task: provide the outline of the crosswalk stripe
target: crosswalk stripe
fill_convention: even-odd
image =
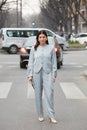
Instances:
[[[13,64],[11,65],[15,64],[18,65],[20,63],[18,62],[0,62],[0,64],[1,64],[5,65],[4,64],[8,65],[11,64],[9,65]]]
[[[17,65],[9,65],[5,67],[9,68],[14,68],[19,66]],[[4,68],[3,67],[3,65],[0,65],[0,69]]]
[[[80,65],[77,66],[73,66],[73,67],[82,68],[84,67]]]
[[[60,82],[60,87],[61,87],[64,94],[67,100],[68,99],[87,99],[87,97],[77,86],[74,82]],[[0,82],[0,99],[4,99],[7,98],[8,95],[10,91],[12,84],[12,82]],[[27,98],[30,99],[34,99],[35,97],[35,95],[33,87],[32,88],[31,84],[28,83],[27,94]],[[44,97],[44,92],[43,94],[43,99]]]
[[[12,82],[0,82],[0,99],[2,99],[7,98],[7,97],[12,85]]]
[[[8,68],[14,68],[18,66],[15,65],[12,65],[8,66]]]
[[[64,65],[68,66],[69,69],[69,67],[74,68],[72,67],[76,68],[74,67],[79,68],[83,68],[84,66],[84,65],[72,64],[66,64]]]
[[[82,64],[85,66],[87,66],[87,64]]]
[[[35,94],[34,89],[30,83],[28,83],[27,94],[27,98],[30,99],[35,99]],[[42,98],[44,99],[44,91],[43,89],[43,94]]]
[[[64,93],[66,98],[69,99],[87,99],[87,98],[81,90],[77,87],[75,83],[71,82],[70,83],[68,82],[61,82],[60,85],[63,91],[63,93]]]
[[[0,65],[0,69],[4,66]]]
[[[34,99],[35,98],[34,89],[30,83],[28,83],[27,94],[27,98],[32,99]]]

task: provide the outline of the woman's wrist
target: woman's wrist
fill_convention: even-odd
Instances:
[[[54,75],[53,78],[52,76],[54,83],[56,79],[56,78]]]
[[[33,78],[31,75],[29,78],[28,76],[29,81],[32,81],[32,77]]]

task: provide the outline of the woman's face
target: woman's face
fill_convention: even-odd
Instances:
[[[44,34],[40,34],[38,38],[38,40],[40,44],[41,45],[42,45],[46,44],[47,38]]]

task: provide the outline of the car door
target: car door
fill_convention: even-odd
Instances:
[[[79,37],[79,41],[81,44],[85,44],[83,43],[87,42],[87,34],[80,34]]]

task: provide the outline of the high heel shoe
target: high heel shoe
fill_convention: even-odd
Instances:
[[[55,118],[49,118],[50,123],[57,124],[57,122]]]
[[[43,123],[44,119],[43,117],[39,117],[38,119],[41,123],[42,121]]]

